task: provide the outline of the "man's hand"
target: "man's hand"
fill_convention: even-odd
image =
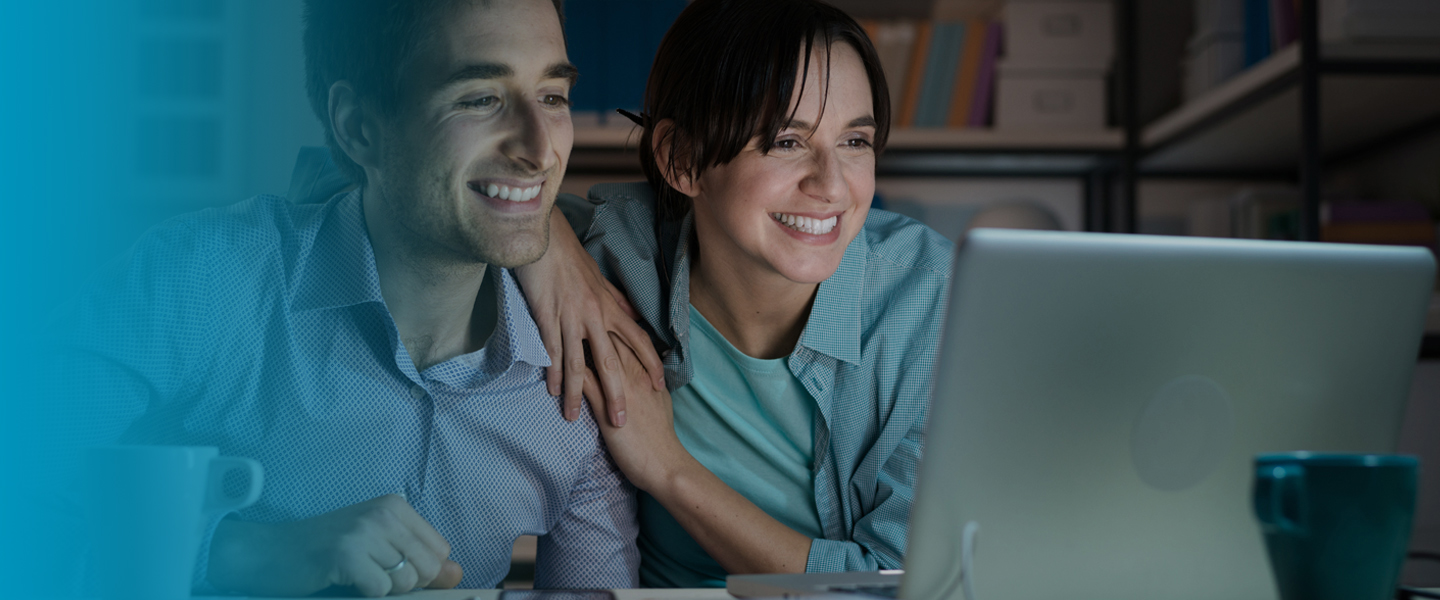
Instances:
[[[634,321],[639,318],[623,294],[601,275],[595,262],[580,244],[559,209],[552,211],[549,249],[540,260],[514,270],[531,310],[552,363],[547,369],[547,384],[552,395],[564,395],[562,414],[571,421],[579,416],[583,387],[587,370],[582,343],[588,341],[600,385],[588,397],[592,406],[599,406],[595,419],[620,427],[626,423],[626,395],[619,350],[637,355],[655,390],[664,390],[663,365],[651,344],[649,335]]]
[[[448,559],[451,545],[400,496],[387,495],[301,521],[268,524],[225,520],[218,526],[212,542],[209,567],[209,582],[225,591],[261,596],[305,596],[332,586],[352,586],[361,594],[371,597],[405,593],[419,587],[452,588],[461,581],[462,568]],[[402,568],[390,570],[404,560]]]

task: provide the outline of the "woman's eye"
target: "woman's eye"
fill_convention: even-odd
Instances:
[[[799,144],[798,140],[792,139],[782,139],[774,141],[773,147],[776,149],[788,150],[798,148]]]
[[[872,143],[868,140],[863,138],[853,138],[846,141],[846,146],[853,148],[867,148],[872,147]]]

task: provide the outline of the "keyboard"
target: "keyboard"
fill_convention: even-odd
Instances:
[[[899,585],[886,585],[868,586],[858,585],[856,586],[831,586],[827,591],[887,598],[898,598]]]

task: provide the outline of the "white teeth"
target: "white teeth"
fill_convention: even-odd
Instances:
[[[526,202],[533,199],[539,195],[543,188],[543,184],[537,185],[527,188],[512,188],[508,186],[491,183],[482,188],[484,194],[491,197],[514,202]]]
[[[838,222],[838,217],[833,216],[825,219],[817,219],[809,217],[779,213],[771,213],[772,218],[791,228],[801,232],[813,235],[824,235],[832,231]]]

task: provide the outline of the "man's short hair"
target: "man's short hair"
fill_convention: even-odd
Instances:
[[[325,128],[326,141],[338,166],[351,180],[363,185],[366,181],[365,172],[338,147],[329,115],[329,90],[334,83],[342,80],[350,82],[359,97],[388,117],[397,114],[403,95],[401,75],[426,46],[436,40],[435,32],[445,16],[461,2],[488,4],[490,0],[305,0],[305,27],[303,41],[306,63],[306,88],[312,110]],[[552,0],[558,15],[563,29],[563,0]]]

